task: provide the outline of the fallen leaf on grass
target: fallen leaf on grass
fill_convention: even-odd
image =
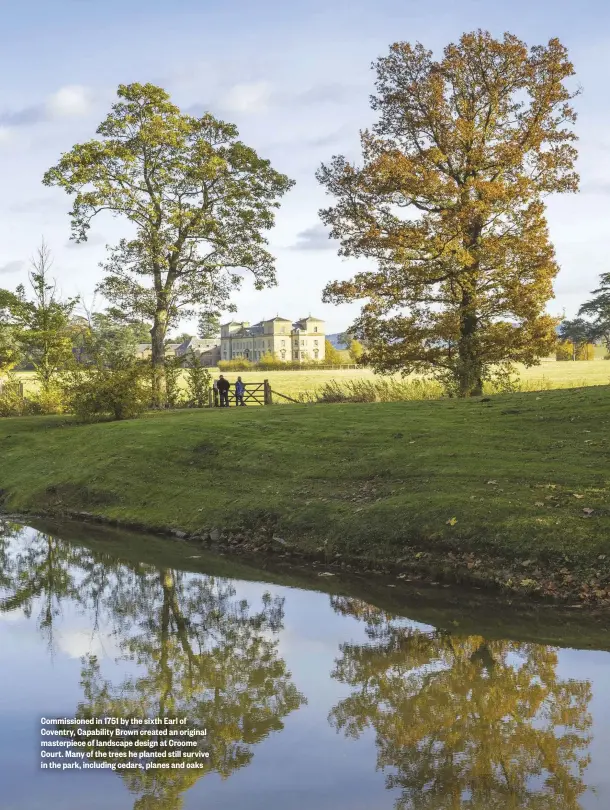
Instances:
[[[493,480],[488,480],[487,483],[489,485],[496,485],[497,483],[497,481]]]
[[[535,502],[535,506],[539,507],[543,507],[545,504],[543,502],[537,501]]]
[[[335,576],[335,574],[328,572],[321,572],[317,575],[323,577],[330,577]]]
[[[584,495],[575,493],[573,493],[573,497],[580,499],[584,498]]]
[[[457,518],[453,517],[446,521],[446,525],[448,525],[453,526],[457,524]]]
[[[594,510],[590,508],[583,508],[583,511],[584,515],[588,517],[593,514]]]

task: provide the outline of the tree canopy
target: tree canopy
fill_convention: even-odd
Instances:
[[[593,334],[596,340],[603,340],[609,353],[610,353],[610,273],[601,274],[600,281],[600,286],[592,292],[593,297],[582,305],[579,311],[578,315],[591,317],[593,320]]]
[[[529,48],[511,33],[498,40],[485,31],[476,31],[447,46],[440,61],[420,43],[397,42],[375,65],[377,80],[371,107],[380,115],[374,128],[361,133],[363,165],[359,168],[340,155],[321,167],[317,176],[336,203],[320,212],[323,222],[332,227],[331,236],[341,241],[340,255],[375,260],[377,268],[358,272],[352,279],[328,284],[323,298],[334,303],[365,301],[354,328],[367,347],[368,358],[379,371],[433,372],[463,396],[478,394],[495,366],[520,362],[530,366],[553,349],[555,320],[544,312],[558,268],[545,217],[545,195],[577,191],[573,96],[567,83],[575,73],[565,48],[557,39]]]
[[[274,210],[293,183],[237,138],[237,128],[206,113],[200,117],[183,114],[161,87],[138,83],[118,86],[118,100],[97,130],[98,139],[75,145],[44,177],[45,185],[61,187],[75,197],[72,209],[72,238],[77,242],[85,241],[93,219],[104,211],[124,218],[132,225],[132,235],[111,248],[104,267],[106,276],[98,288],[106,298],[125,312],[152,322],[152,357],[157,405],[165,403],[164,346],[167,330],[182,316],[191,315],[200,308],[226,310],[231,293],[241,282],[244,270],[251,271],[257,290],[275,283],[274,258],[267,249],[265,233],[274,225]]]
[[[72,359],[72,350],[75,333],[72,316],[79,298],[62,299],[56,283],[49,275],[53,264],[50,250],[43,239],[31,262],[31,269],[28,276],[30,290],[28,294],[24,285],[19,285],[14,293],[0,290],[0,354],[4,357],[3,366],[11,365],[18,356],[32,364],[43,390],[48,390],[59,374]]]
[[[597,332],[593,324],[579,317],[571,320],[565,319],[559,326],[559,336],[561,340],[572,344],[573,358],[574,360],[589,343],[593,343],[598,337]]]
[[[211,339],[217,337],[220,333],[220,314],[216,312],[202,312],[198,321],[198,336],[202,339]]]

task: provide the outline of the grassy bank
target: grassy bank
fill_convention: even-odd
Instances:
[[[276,554],[290,549],[322,559],[327,571],[342,564],[407,571],[419,569],[436,578],[467,578],[528,592],[565,595],[591,602],[610,598],[610,388],[600,387],[496,396],[487,401],[453,401],[170,412],[151,415],[137,421],[79,426],[66,417],[0,419],[0,487],[5,511],[85,512],[157,529],[176,529],[207,538],[211,530],[223,530],[235,549],[269,548]]]

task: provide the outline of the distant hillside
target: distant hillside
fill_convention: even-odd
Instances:
[[[343,333],[335,333],[331,334],[327,334],[326,339],[332,344],[335,349],[340,350],[345,350],[349,348],[348,345],[340,341],[340,338]]]

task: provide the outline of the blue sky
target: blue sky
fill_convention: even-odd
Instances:
[[[234,299],[241,317],[252,322],[278,313],[294,319],[310,313],[327,320],[329,332],[346,327],[359,307],[322,305],[320,292],[329,279],[350,277],[357,264],[340,259],[319,224],[317,212],[327,199],[313,176],[318,165],[336,153],[358,159],[358,129],[373,123],[368,100],[375,79],[369,65],[396,40],[420,41],[437,52],[464,31],[482,27],[499,36],[508,29],[532,45],[557,35],[568,47],[584,92],[577,102],[582,193],[549,201],[549,224],[561,266],[550,311],[572,315],[608,267],[606,242],[610,212],[610,110],[607,77],[610,64],[610,9],[599,0],[512,0],[421,3],[404,0],[351,1],[205,0],[106,0],[102,4],[91,0],[0,0],[0,286],[12,288],[25,278],[28,261],[43,234],[55,255],[54,272],[65,295],[80,293],[90,304],[106,242],[113,243],[123,232],[118,222],[109,218],[95,223],[87,246],[69,245],[69,199],[61,192],[41,186],[42,173],[73,145],[92,136],[111,105],[118,83],[151,81],[165,87],[182,108],[203,107],[239,126],[241,137],[298,182],[283,202],[270,243],[277,260],[278,287],[257,293],[248,281]]]

